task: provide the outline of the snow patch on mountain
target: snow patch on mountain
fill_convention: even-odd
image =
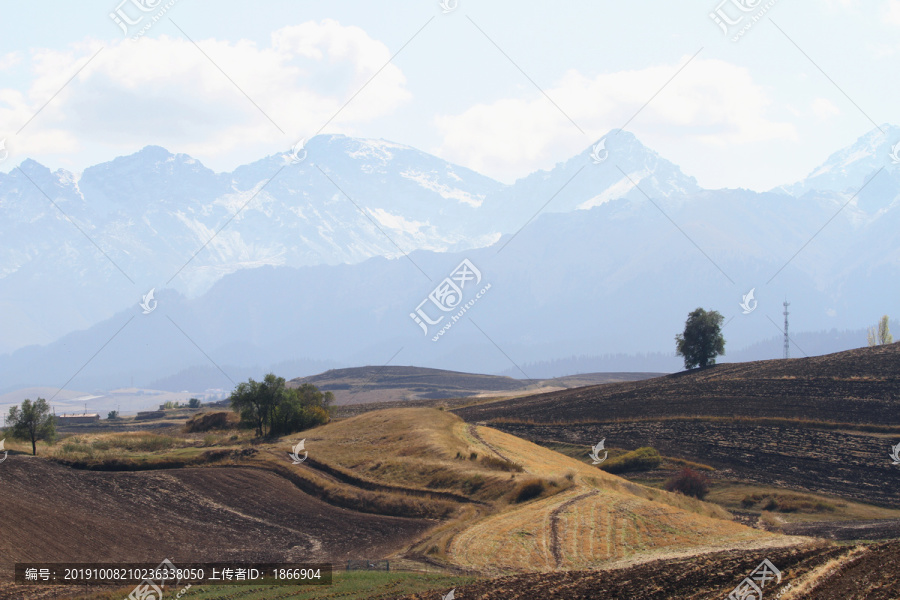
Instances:
[[[401,177],[415,182],[425,189],[431,191],[438,193],[442,198],[450,200],[455,200],[477,208],[481,206],[486,196],[480,194],[474,196],[463,190],[451,187],[438,181],[437,175],[432,173],[425,173],[412,170],[407,170],[400,173]],[[463,181],[452,172],[448,173],[459,181]]]
[[[645,178],[650,175],[650,171],[644,170],[639,172],[631,173],[627,177],[623,177],[611,185],[601,193],[578,205],[576,208],[580,210],[587,210],[603,204],[609,201],[623,197]]]
[[[347,153],[347,156],[353,159],[375,159],[379,160],[383,163],[387,163],[395,157],[391,150],[407,150],[412,148],[407,146],[383,140],[360,139],[355,141],[357,145],[357,149]]]
[[[407,219],[400,215],[396,215],[379,208],[369,209],[369,213],[384,227],[412,235],[416,235],[420,233],[422,227],[429,226],[429,222],[422,222]]]

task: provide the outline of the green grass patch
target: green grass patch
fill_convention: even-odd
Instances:
[[[657,450],[651,447],[642,447],[617,457],[603,462],[600,466],[601,470],[616,474],[651,470],[659,467],[662,461],[662,457]]]

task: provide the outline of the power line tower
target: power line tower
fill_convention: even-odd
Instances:
[[[788,317],[789,313],[788,308],[790,304],[785,300],[783,304],[784,308],[784,312],[783,313],[785,318],[784,323],[784,351],[783,358],[788,359],[790,353],[789,330]]]

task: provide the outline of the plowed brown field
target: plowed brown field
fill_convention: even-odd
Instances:
[[[631,567],[606,571],[572,571],[524,574],[483,581],[457,588],[454,596],[459,599],[498,600],[714,600],[725,598],[766,557],[783,573],[780,584],[772,582],[764,588],[764,598],[780,597],[784,600],[897,600],[900,596],[900,542],[855,549],[844,547],[818,546],[760,551],[729,551],[676,559],[655,561]],[[439,598],[449,590],[434,590],[428,593],[398,596],[397,600],[428,600]]]
[[[636,382],[614,383],[549,393],[456,409],[457,413],[469,422],[503,418],[533,420],[540,423],[590,421],[608,421],[695,415],[787,418],[849,423],[900,425],[900,343],[807,358],[717,365],[706,369],[690,371]]]
[[[900,508],[900,467],[894,466],[888,456],[891,444],[883,435],[825,429],[753,425],[738,422],[661,420],[581,425],[543,425],[496,423],[493,427],[522,438],[537,441],[559,441],[589,446],[606,437],[609,446],[631,449],[650,445],[665,455],[701,462],[728,471],[742,480],[812,492],[832,494],[857,501]]]
[[[348,558],[388,556],[434,525],[433,521],[372,515],[334,507],[309,496],[284,479],[268,471],[249,468],[205,468],[133,472],[100,472],[72,470],[38,458],[11,455],[0,471],[0,569],[8,576],[15,562],[145,562],[157,564],[165,557],[177,562],[253,561],[266,562],[339,562]]]
[[[560,441],[589,446],[606,437],[607,446],[629,449],[650,445],[666,455],[709,464],[739,480],[836,495],[867,503],[900,508],[900,470],[887,456],[900,436],[900,343],[810,358],[727,364],[638,382],[618,383],[539,395],[462,408],[454,411],[468,421],[488,421],[495,428],[536,442]],[[881,431],[891,425],[894,431]]]

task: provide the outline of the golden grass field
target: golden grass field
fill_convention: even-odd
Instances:
[[[413,547],[453,565],[489,573],[598,567],[647,560],[664,555],[737,548],[767,547],[794,544],[800,540],[752,529],[732,521],[729,513],[717,505],[635,484],[583,462],[488,427],[470,426],[451,413],[427,408],[377,410],[290,437],[305,437],[310,456],[382,484],[454,492],[484,502],[486,506],[467,506]],[[533,500],[517,503],[514,494],[519,485],[530,480],[544,481],[544,490]],[[521,472],[499,470],[483,462],[488,456],[521,466]]]

